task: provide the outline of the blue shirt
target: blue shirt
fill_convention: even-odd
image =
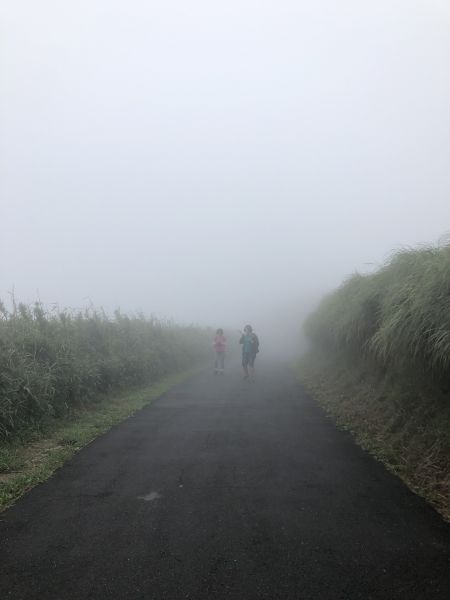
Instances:
[[[243,353],[246,354],[252,354],[254,351],[254,339],[252,334],[244,334],[242,337],[243,349]]]

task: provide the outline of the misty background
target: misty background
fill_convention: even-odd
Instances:
[[[0,297],[7,300],[12,289],[19,300],[77,308],[92,304],[111,313],[115,308],[232,329],[250,322],[262,338],[272,330],[297,336],[302,319],[321,295],[355,270],[372,270],[399,246],[434,242],[450,228],[450,5],[446,0],[350,1],[147,1],[82,0],[77,2],[0,1]]]

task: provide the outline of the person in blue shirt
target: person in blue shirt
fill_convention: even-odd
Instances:
[[[244,379],[249,378],[249,367],[251,377],[253,380],[255,371],[254,364],[256,356],[259,351],[259,340],[256,334],[254,333],[251,325],[246,325],[240,339],[240,344],[242,344],[242,364],[244,372]]]

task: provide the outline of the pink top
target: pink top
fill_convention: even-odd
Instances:
[[[216,352],[224,352],[226,347],[226,338],[222,335],[216,335],[214,339],[214,341],[213,346]]]

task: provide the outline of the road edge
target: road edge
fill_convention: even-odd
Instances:
[[[17,444],[10,448],[12,469],[8,472],[0,473],[0,514],[30,490],[47,479],[83,448],[115,426],[121,423],[160,397],[173,387],[185,381],[201,371],[203,367],[196,367],[186,371],[168,376],[155,383],[126,392],[108,396],[97,404],[84,408],[71,417],[54,426],[50,432],[24,444]]]
[[[441,516],[444,520],[450,523],[450,475],[443,462],[443,454],[438,437],[434,440],[431,428],[417,426],[416,420],[421,418],[422,413],[403,415],[400,404],[395,403],[395,390],[389,391],[378,389],[376,381],[365,381],[361,374],[331,363],[321,362],[320,356],[309,354],[302,357],[294,367],[295,374],[309,396],[320,405],[339,428],[350,432],[355,442],[402,480],[412,492],[425,499]]]

